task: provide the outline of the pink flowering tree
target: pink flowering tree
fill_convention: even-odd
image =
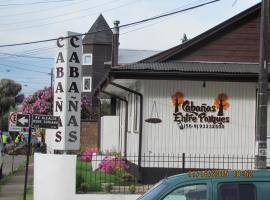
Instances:
[[[19,111],[24,113],[33,114],[40,114],[51,115],[52,113],[52,103],[51,88],[49,87],[45,87],[44,89],[36,91],[33,95],[26,97],[23,102]]]

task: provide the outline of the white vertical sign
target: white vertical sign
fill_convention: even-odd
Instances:
[[[82,71],[81,68],[82,46],[82,36],[75,36],[79,33],[67,32],[64,36],[59,38],[57,41],[57,48],[55,57],[54,80],[54,116],[59,116],[60,118],[59,129],[51,131],[53,136],[52,143],[52,148],[59,150],[78,150],[80,147],[80,123],[81,101],[81,75]],[[70,38],[63,38],[67,36]]]

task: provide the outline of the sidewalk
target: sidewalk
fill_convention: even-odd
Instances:
[[[24,190],[24,186],[25,170],[22,170],[22,171],[15,173],[11,178],[6,185],[3,186],[0,192],[0,199],[3,200],[18,200],[19,196],[21,196],[22,195]],[[33,168],[34,166],[32,161],[31,163],[29,163],[28,183],[28,187],[30,185],[33,185]]]

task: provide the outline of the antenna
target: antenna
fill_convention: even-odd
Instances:
[[[236,4],[237,4],[238,0],[235,0],[232,5],[233,8]]]

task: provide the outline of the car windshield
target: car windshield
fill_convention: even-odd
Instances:
[[[155,185],[142,196],[137,199],[138,200],[151,200],[155,198],[158,193],[159,195],[160,191],[162,191],[165,187],[166,189],[167,185],[164,180],[163,180],[159,182]]]

